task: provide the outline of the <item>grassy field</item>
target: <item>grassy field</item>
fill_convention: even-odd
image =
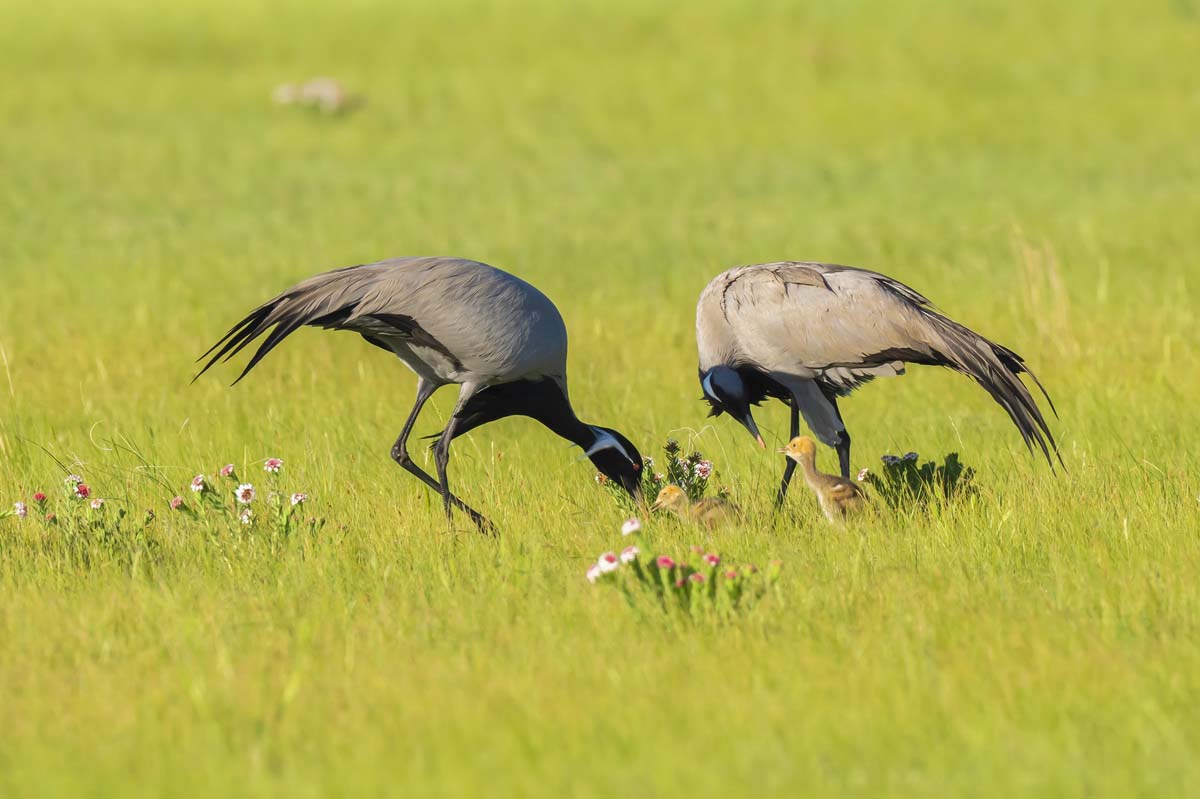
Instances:
[[[1147,796],[1183,794],[1200,782],[1200,447],[1197,311],[1200,306],[1200,8],[1193,2],[849,2],[840,4],[599,2],[276,3],[5,2],[0,37],[0,164],[0,509],[41,489],[61,492],[64,463],[117,509],[158,514],[140,535],[72,550],[31,519],[0,519],[0,795],[802,796]],[[318,270],[403,254],[453,254],[484,260],[532,280],[559,304],[571,333],[571,392],[582,417],[622,429],[649,455],[671,434],[704,450],[748,512],[746,523],[705,535],[656,521],[648,532],[663,550],[700,542],[738,559],[785,561],[779,593],[733,623],[682,625],[631,613],[617,593],[587,585],[582,573],[599,552],[619,544],[620,513],[565,444],[529,420],[507,420],[457,442],[451,480],[504,531],[497,541],[446,523],[433,497],[387,458],[415,388],[405,368],[352,335],[301,331],[234,390],[232,367],[189,387],[193,359],[258,301]],[[1023,353],[1057,401],[1065,472],[1029,457],[1001,410],[969,380],[931,368],[874,384],[843,405],[861,467],[886,452],[957,453],[978,472],[978,498],[836,531],[820,520],[811,495],[797,490],[782,518],[769,513],[781,462],[697,400],[693,302],[709,277],[732,265],[790,257],[874,267],[916,286],[952,316]],[[258,535],[211,537],[165,504],[195,474],[231,461],[256,479],[271,454],[329,524],[276,545]],[[367,102],[335,118],[270,103],[277,83],[334,74]],[[436,432],[454,401],[450,389],[436,396],[417,432]],[[757,415],[773,445],[786,430],[779,405]]]

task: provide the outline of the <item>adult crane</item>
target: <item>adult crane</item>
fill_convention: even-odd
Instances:
[[[451,257],[404,257],[339,269],[312,276],[253,310],[200,359],[209,358],[197,378],[223,358],[227,360],[270,330],[234,384],[286,337],[303,325],[357,332],[370,343],[395,355],[418,375],[415,403],[390,452],[394,461],[441,495],[448,518],[453,505],[469,515],[481,531],[494,529],[489,521],[449,491],[447,473],[451,441],[468,431],[504,417],[522,415],[537,420],[558,435],[581,447],[598,470],[640,500],[641,454],[619,431],[581,422],[568,396],[566,367],[567,335],[563,319],[554,304],[534,286],[504,271],[479,262]],[[422,407],[439,386],[458,384],[459,398],[434,447],[436,480],[410,458],[406,444]]]
[[[749,407],[773,396],[790,406],[792,439],[799,435],[800,415],[821,442],[837,450],[842,477],[849,478],[851,441],[836,401],[876,377],[903,375],[906,363],[945,366],[973,378],[1006,411],[1031,451],[1036,443],[1049,462],[1057,448],[1043,415],[1019,375],[1028,374],[1054,410],[1053,402],[1019,355],[935,311],[927,298],[906,285],[877,272],[840,265],[809,262],[777,262],[731,268],[714,278],[700,294],[696,319],[700,383],[712,417],[727,412],[765,446]],[[776,502],[782,504],[796,464],[788,459]]]

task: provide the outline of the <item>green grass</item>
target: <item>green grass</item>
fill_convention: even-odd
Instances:
[[[150,550],[94,547],[86,569],[12,519],[0,520],[0,795],[812,795],[1179,796],[1200,781],[1200,432],[1197,428],[1200,219],[1200,11],[1194,3],[849,2],[838,4],[443,2],[412,6],[363,0],[337,4],[76,2],[63,6],[8,0],[0,33],[0,164],[0,507],[62,479],[52,455],[73,462],[115,507],[159,509]],[[735,624],[686,628],[646,621],[581,576],[594,555],[613,546],[620,515],[563,443],[528,420],[506,420],[458,442],[452,484],[503,528],[497,541],[446,524],[434,499],[387,458],[415,388],[408,371],[351,335],[301,331],[234,390],[232,368],[189,387],[192,360],[253,305],[314,271],[400,254],[460,254],[510,269],[545,289],[568,320],[572,395],[582,416],[622,429],[648,453],[673,433],[713,456],[750,518],[707,539],[724,553],[786,562],[780,594]],[[814,258],[877,268],[922,290],[951,315],[1024,354],[1057,400],[1065,473],[1028,457],[1002,411],[966,379],[933,369],[874,384],[844,404],[859,467],[887,452],[957,453],[979,473],[977,500],[837,531],[820,522],[812,497],[799,489],[781,520],[768,511],[780,467],[729,420],[706,421],[695,376],[693,302],[709,277],[733,263]],[[259,541],[207,543],[114,441],[130,443],[181,487],[194,472],[278,454],[330,525],[276,552]],[[319,74],[337,75],[368,101],[357,113],[332,119],[270,104],[274,85]],[[659,523],[652,532],[665,550],[702,537]],[[435,432],[454,401],[445,389],[417,431]],[[776,441],[787,425],[779,406],[758,415]]]

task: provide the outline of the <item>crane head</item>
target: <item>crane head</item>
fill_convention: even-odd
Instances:
[[[750,407],[754,400],[744,380],[737,370],[727,366],[716,366],[700,374],[700,380],[705,399],[711,406],[709,415],[713,417],[727,413],[743,425],[760,446],[765,448],[765,444],[755,422]]]
[[[601,474],[619,484],[638,502],[643,498],[641,488],[643,460],[637,449],[624,435],[613,429],[596,426],[588,426],[595,437],[594,441],[584,452]]]

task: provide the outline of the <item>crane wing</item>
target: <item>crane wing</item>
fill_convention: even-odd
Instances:
[[[721,295],[721,310],[742,356],[769,373],[816,380],[835,392],[844,394],[877,376],[901,374],[905,363],[947,366],[972,378],[1004,408],[1030,448],[1037,445],[1049,461],[1054,439],[1035,400],[1017,375],[1028,373],[1054,410],[1048,395],[1019,355],[937,312],[926,297],[898,281],[875,272],[830,264],[787,262],[732,269]]]

